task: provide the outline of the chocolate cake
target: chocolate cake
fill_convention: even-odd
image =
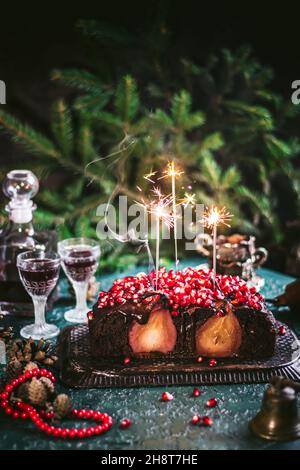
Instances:
[[[140,357],[176,357],[189,358],[201,356],[217,358],[222,357],[239,357],[245,359],[258,359],[273,356],[276,339],[275,320],[271,312],[266,309],[263,298],[254,287],[248,288],[246,283],[241,278],[228,275],[217,275],[215,285],[212,280],[212,273],[190,268],[176,272],[160,268],[156,289],[155,273],[146,274],[142,273],[116,280],[108,292],[100,292],[98,300],[88,316],[91,350],[92,356],[105,357],[135,356]]]

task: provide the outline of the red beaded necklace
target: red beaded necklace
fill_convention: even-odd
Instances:
[[[88,419],[102,423],[92,427],[84,428],[63,428],[50,425],[46,420],[53,417],[53,412],[47,412],[42,411],[38,412],[34,407],[24,402],[19,401],[14,404],[10,403],[10,396],[14,389],[26,381],[36,377],[48,377],[54,384],[56,380],[51,372],[45,369],[33,369],[26,372],[6,385],[4,391],[0,396],[0,405],[8,415],[10,415],[15,419],[30,419],[37,427],[48,435],[63,438],[80,438],[89,437],[102,434],[110,429],[113,423],[112,419],[108,414],[98,411],[79,409],[81,410],[73,409],[70,415],[71,418]]]

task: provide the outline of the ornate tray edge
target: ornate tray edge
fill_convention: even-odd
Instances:
[[[134,374],[125,376],[105,374],[105,372],[98,372],[92,369],[83,369],[78,361],[72,359],[67,361],[65,359],[67,356],[67,340],[70,331],[75,326],[65,327],[59,338],[58,348],[60,359],[60,377],[62,382],[69,387],[81,389],[86,388],[116,388],[131,387],[181,385],[192,385],[197,384],[206,385],[229,384],[254,383],[262,383],[269,382],[272,377],[278,375],[300,382],[300,354],[290,362],[282,366],[266,367],[260,364],[257,368],[250,366],[244,370],[234,365],[223,365],[218,368],[210,369],[207,367],[197,370],[188,372],[154,372],[142,374]],[[300,342],[292,331],[292,333],[300,349]]]

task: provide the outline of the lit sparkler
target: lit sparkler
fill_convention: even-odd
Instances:
[[[167,169],[163,172],[163,176],[158,179],[161,179],[165,178],[170,176],[171,180],[172,190],[172,206],[174,225],[174,238],[175,258],[175,271],[177,270],[178,262],[178,258],[177,235],[177,221],[176,196],[176,177],[177,177],[181,176],[184,172],[175,167],[175,165],[174,161],[172,161],[168,163]]]
[[[155,261],[156,281],[156,290],[158,286],[159,258],[160,256],[160,228],[161,224],[165,224],[170,229],[173,225],[173,218],[170,213],[169,208],[172,202],[172,198],[169,196],[163,196],[158,188],[154,188],[152,191],[157,199],[153,200],[149,202],[142,201],[142,203],[138,202],[138,204],[142,205],[150,215],[153,215],[155,219],[156,245],[156,257]]]
[[[229,223],[233,216],[230,212],[228,212],[224,206],[219,210],[216,206],[212,206],[211,208],[204,211],[203,217],[201,221],[206,228],[212,229],[213,239],[213,283],[215,287],[216,275],[216,256],[217,234],[217,227],[220,225],[224,225],[230,227]]]

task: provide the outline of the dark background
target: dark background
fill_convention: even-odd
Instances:
[[[224,47],[234,49],[243,44],[251,44],[255,54],[262,62],[272,67],[275,71],[274,88],[289,97],[291,82],[300,77],[299,35],[300,9],[299,2],[249,2],[176,0],[104,1],[93,2],[85,1],[78,4],[69,1],[53,2],[1,2],[0,53],[0,79],[5,80],[7,84],[7,101],[10,106],[20,105],[18,98],[21,96],[25,106],[24,90],[28,95],[27,100],[29,105],[32,96],[47,103],[51,98],[51,85],[48,80],[50,70],[54,67],[65,65],[76,65],[84,61],[85,53],[84,44],[80,35],[74,26],[78,18],[92,18],[122,26],[134,31],[146,31],[160,9],[167,11],[165,21],[167,28],[172,31],[173,53],[179,56],[188,56],[196,61],[201,60],[211,52],[215,52]],[[136,46],[143,49],[143,43]]]

